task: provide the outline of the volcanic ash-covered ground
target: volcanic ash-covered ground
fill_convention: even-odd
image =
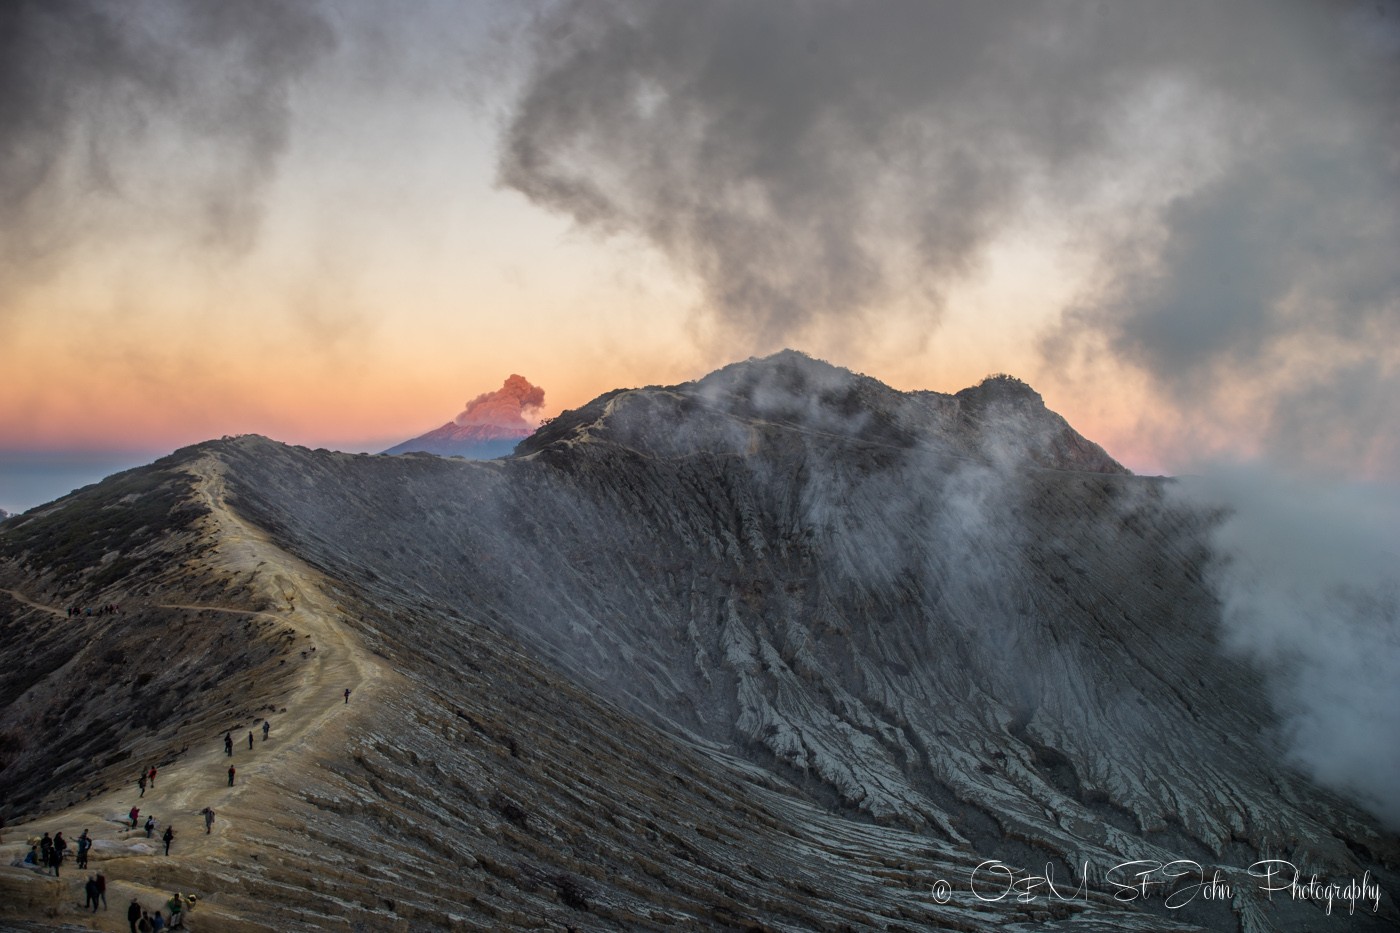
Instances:
[[[908,392],[787,352],[726,368],[692,384],[612,392],[545,425],[504,461],[470,462],[426,455],[352,456],[242,437],[192,447],[0,524],[0,925],[121,930],[132,898],[152,910],[176,892],[197,895],[186,926],[207,930],[1394,930],[1400,841],[1363,810],[1313,784],[1288,764],[1260,674],[1220,649],[1209,530],[1219,516],[1182,504],[1167,480],[1132,476],[1009,376],[952,395]],[[1373,884],[1377,904],[1266,892],[1260,861],[1329,882]],[[19,865],[30,837],[62,831],[72,845],[85,828],[95,840],[88,873],[66,861],[59,877]],[[124,820],[133,805],[176,833],[170,853]],[[101,871],[109,908],[84,912],[84,881]],[[141,796],[136,776],[154,765],[159,777]]]

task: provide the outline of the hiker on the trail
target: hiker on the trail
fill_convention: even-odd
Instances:
[[[144,825],[146,836],[147,839],[152,838],[154,829],[156,825],[153,815],[148,817]]]
[[[149,912],[143,909],[139,920],[136,927],[138,933],[153,933],[154,928],[152,922]]]
[[[131,826],[130,828],[134,830],[138,824],[140,811],[138,807],[134,806],[129,813],[129,818],[131,821]]]
[[[24,857],[24,864],[33,865],[40,865],[42,860],[42,856],[39,851],[39,846],[36,844],[31,846],[31,851]]]
[[[53,868],[55,877],[60,876],[61,858],[61,854],[57,847],[53,846],[49,851],[48,865]]]
[[[346,688],[344,691],[344,700],[347,705],[351,692],[350,688]]]
[[[230,787],[234,786],[236,768],[230,764],[228,771],[228,786]]]
[[[262,725],[263,740],[266,741],[270,730],[270,722],[265,719]]]
[[[136,933],[138,921],[142,918],[143,911],[137,899],[133,898],[127,912],[127,918],[129,922],[131,933]]]
[[[173,929],[178,928],[183,928],[184,896],[177,892],[171,896],[166,905],[170,913],[170,918],[169,928]]]
[[[248,745],[250,750],[252,750],[254,746],[254,733],[250,730],[248,734]]]
[[[77,841],[77,868],[84,870],[88,867],[88,853],[92,846],[92,840],[89,835],[89,831],[85,828]]]
[[[53,841],[53,865],[55,872],[55,876],[59,876],[59,871],[62,861],[65,856],[68,845],[61,832],[57,832]]]
[[[84,908],[91,907],[92,912],[96,912],[98,904],[98,892],[95,877],[89,876],[84,888],[86,897],[85,899]]]
[[[100,872],[95,875],[99,898],[101,898],[103,910],[107,909],[106,888],[106,880],[104,875]]]
[[[162,933],[166,926],[164,918],[160,910],[158,909],[151,914],[151,928],[154,933]]]
[[[232,756],[233,743],[231,731],[225,734],[224,743],[226,751],[226,755]]]
[[[140,790],[139,796],[143,798],[147,787],[147,777],[144,772],[138,779],[138,786]]]
[[[201,811],[206,825],[206,834],[211,833],[211,828],[215,820],[215,812],[212,808],[206,807]]]
[[[47,831],[45,831],[39,843],[41,862],[44,866],[49,866],[51,859],[51,853],[53,845],[52,839]]]
[[[171,843],[174,837],[173,827],[168,825],[162,837],[165,848],[165,855],[168,857]]]
[[[157,773],[157,768],[153,764],[149,769],[146,775],[150,787],[154,790],[154,785]]]

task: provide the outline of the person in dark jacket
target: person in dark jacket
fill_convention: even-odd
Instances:
[[[127,918],[129,922],[131,933],[136,933],[138,921],[141,919],[143,911],[137,899],[133,898],[127,912]]]
[[[90,876],[85,885],[85,891],[86,899],[84,905],[85,909],[90,905],[92,912],[96,912],[98,904],[98,898],[99,896],[95,877]]]
[[[231,756],[233,748],[233,741],[231,736],[231,732],[227,732],[224,739],[224,744],[226,752],[226,755]]]
[[[52,853],[55,876],[58,876],[62,861],[65,856],[68,845],[61,832],[57,832],[54,838]]]
[[[165,855],[169,856],[170,846],[174,837],[173,828],[168,825],[162,837],[165,849]]]
[[[92,840],[87,829],[85,828],[77,841],[77,867],[85,871],[88,866],[88,854],[92,846]]]
[[[230,787],[234,786],[236,769],[231,764],[228,770],[228,786]]]

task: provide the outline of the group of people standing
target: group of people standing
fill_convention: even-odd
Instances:
[[[69,845],[60,830],[52,838],[46,831],[39,840],[31,840],[31,850],[24,860],[25,864],[31,864],[42,867],[52,868],[56,877],[60,875],[60,870]],[[92,847],[92,840],[86,828],[77,841],[76,863],[78,868],[85,870],[88,866],[89,853]]]
[[[131,933],[152,933],[182,926],[183,913],[194,906],[195,897],[176,893],[166,904],[170,914],[168,922],[160,909],[152,911],[142,906],[137,898],[133,898],[127,912]],[[31,852],[24,858],[25,863],[52,869],[57,878],[69,846],[60,830],[52,837],[46,831],[40,839],[31,839]],[[106,877],[100,873],[89,874],[84,887],[85,897],[84,908],[96,912],[99,903],[106,910]],[[77,867],[86,871],[93,840],[85,828],[77,841]],[[142,771],[138,778],[139,797],[144,798],[147,789],[154,789],[158,770],[152,765]],[[119,612],[118,606],[113,604],[95,608],[68,608],[68,617]],[[160,838],[164,844],[164,854],[168,857],[175,834],[173,826],[167,824]],[[201,811],[207,834],[211,833],[216,812],[209,806]],[[154,816],[148,814],[144,824],[145,836],[152,839],[159,825]],[[127,815],[133,832],[140,824],[140,806],[133,806]],[[231,730],[224,735],[225,754],[232,758],[234,741]],[[261,726],[264,742],[269,738],[270,721],[264,720]],[[231,764],[228,770],[228,786],[234,786],[236,770]],[[246,737],[250,751],[255,747],[255,733],[251,729]],[[347,704],[350,692],[347,688],[344,695]]]
[[[47,868],[52,868],[55,876],[59,876],[62,863],[69,846],[60,830],[52,837],[45,831],[39,840],[30,840],[31,850],[24,860],[25,863]],[[80,849],[80,867],[86,867],[86,849]],[[84,829],[83,837],[87,838],[87,831]]]
[[[131,933],[160,933],[166,929],[183,928],[183,917],[185,912],[194,906],[195,896],[176,893],[166,903],[166,908],[169,913],[168,920],[159,908],[153,911],[148,910],[140,904],[139,899],[133,898],[126,913]]]
[[[69,618],[84,616],[88,616],[114,614],[120,611],[119,606],[115,604],[105,604],[99,607],[69,607],[66,611]]]

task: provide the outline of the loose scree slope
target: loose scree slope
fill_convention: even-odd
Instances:
[[[1259,673],[1219,648],[1218,603],[1207,583],[1213,515],[1172,496],[1172,480],[1131,475],[1013,378],[1000,375],[956,394],[906,393],[793,352],[726,367],[692,384],[614,391],[546,423],[504,460],[348,455],[245,436],[196,445],[0,524],[0,786],[5,824],[0,920],[82,923],[79,871],[57,880],[7,865],[31,832],[92,826],[114,897],[199,893],[190,923],[214,929],[963,930],[1392,929],[1400,843],[1371,816],[1289,768]],[[1347,911],[1262,890],[1249,865],[1276,858],[1327,878],[1369,878],[1385,892],[1378,907]],[[1123,898],[1124,863],[1182,860],[1229,883],[1230,897],[1169,904],[1162,888]],[[144,852],[114,820],[134,803],[136,771],[156,762],[162,775],[143,803],[182,831],[170,857]],[[1058,893],[1021,898],[978,864],[994,859],[1033,876],[1055,875]],[[237,750],[238,785],[224,787],[222,735],[257,729],[267,719],[271,738]],[[70,618],[65,608],[108,604],[121,612]],[[196,814],[211,804],[221,817],[206,837]]]

